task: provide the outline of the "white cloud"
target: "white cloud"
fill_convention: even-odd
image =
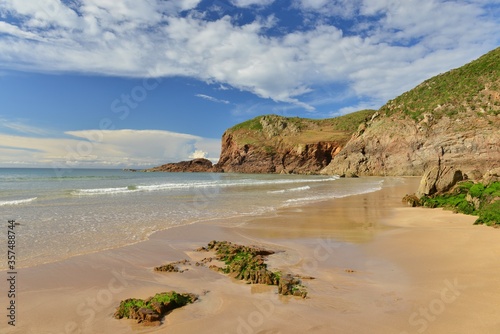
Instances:
[[[295,0],[294,2],[295,6],[306,12],[314,12],[319,13],[323,15],[330,16],[340,16],[346,18],[352,18],[356,13],[358,11],[361,0]]]
[[[206,158],[208,154],[209,153],[202,150],[196,150],[196,151],[192,153],[189,157],[191,159],[193,159]]]
[[[17,120],[14,121],[0,117],[0,129],[2,128],[14,131],[15,132],[23,134],[36,135],[48,135],[49,133],[50,132],[45,129],[30,125],[25,122]]]
[[[230,102],[226,100],[218,99],[211,96],[206,95],[202,94],[197,94],[194,96],[213,102],[218,103],[229,104]]]
[[[281,24],[274,16],[264,17],[259,16],[252,22],[239,26],[232,17],[227,16],[208,22],[200,12],[186,12],[181,16],[178,12],[196,9],[201,0],[145,1],[82,0],[68,5],[56,0],[5,0],[0,5],[0,15],[5,12],[18,19],[0,23],[0,32],[8,34],[0,39],[0,68],[32,71],[55,72],[67,71],[108,75],[138,77],[155,76],[164,77],[181,75],[250,92],[262,98],[293,104],[307,110],[314,110],[314,106],[303,99],[304,95],[311,92],[318,86],[344,84],[361,99],[380,100],[392,98],[431,76],[463,64],[497,46],[499,42],[500,21],[497,16],[489,14],[485,6],[494,5],[497,1],[391,0],[361,0],[351,1],[297,0],[294,5],[308,15],[335,16],[353,20],[347,32],[320,19],[306,31],[296,30],[277,36],[266,35],[267,29]],[[233,0],[235,6],[269,5],[272,0]]]
[[[184,160],[200,152],[205,152],[205,157],[214,160],[218,159],[220,152],[220,140],[166,131],[152,130],[88,130],[84,131],[67,131],[68,138],[38,138],[0,134],[0,166],[6,167],[16,165],[22,160],[25,164],[41,166],[72,167],[130,167],[160,165],[167,162],[174,162]]]
[[[273,0],[231,0],[231,3],[236,6],[241,7],[260,6],[267,6],[273,3],[275,1]]]

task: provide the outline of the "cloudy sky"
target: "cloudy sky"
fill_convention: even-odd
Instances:
[[[0,5],[0,167],[142,167],[197,157],[218,158],[221,136],[225,129],[241,121],[264,114],[318,118],[331,117],[366,108],[376,108],[433,75],[461,66],[500,45],[500,2],[492,0],[198,0],[1,0]]]

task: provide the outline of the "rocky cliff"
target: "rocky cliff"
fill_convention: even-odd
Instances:
[[[217,166],[227,172],[256,173],[298,173],[302,174],[317,173],[329,164],[333,158],[337,155],[348,141],[359,123],[370,117],[375,111],[365,110],[346,116],[334,119],[314,120],[295,117],[290,118],[273,115],[260,116],[229,129],[223,134],[221,155]]]
[[[488,170],[500,167],[500,47],[462,67],[429,79],[413,89],[390,101],[378,111],[366,110],[331,119],[317,120],[294,117],[290,118],[273,115],[260,116],[230,128],[223,134],[221,155],[218,163],[212,167],[199,162],[160,166],[153,171],[216,171],[250,173],[316,173],[348,175],[423,175],[424,171],[438,165],[457,168],[469,174],[473,171],[482,175]]]
[[[500,47],[478,59],[462,67],[429,79],[412,90],[389,102],[384,106],[368,121],[360,125],[359,129],[341,151],[322,172],[329,174],[384,175],[422,175],[428,168],[439,164],[456,167],[464,171],[478,170],[481,174],[490,169],[500,167]]]

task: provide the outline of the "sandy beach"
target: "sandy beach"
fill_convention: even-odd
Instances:
[[[75,257],[62,261],[19,270],[16,327],[6,326],[5,315],[1,327],[1,333],[142,333],[393,333],[400,334],[423,333],[500,333],[500,322],[496,310],[500,302],[499,276],[500,230],[484,226],[474,226],[475,217],[455,214],[439,209],[410,208],[402,206],[401,199],[405,194],[415,192],[419,178],[390,179],[381,191],[297,207],[284,208],[235,227],[234,221],[212,221],[173,228],[153,234],[149,240],[125,247]],[[181,259],[201,260],[206,254],[193,251],[214,239],[261,246],[276,251],[268,260],[269,267],[315,278],[302,280],[309,292],[307,299],[278,295],[275,286],[249,285],[203,267],[189,266],[184,273],[155,273],[153,267]],[[160,327],[144,327],[128,320],[116,320],[112,316],[120,300],[133,297],[144,298],[169,290],[199,294],[199,301],[170,313]]]

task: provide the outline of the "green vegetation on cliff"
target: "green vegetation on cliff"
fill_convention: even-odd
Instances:
[[[315,143],[319,141],[336,141],[342,143],[347,142],[362,123],[369,119],[377,111],[373,110],[362,110],[350,114],[334,118],[322,119],[314,119],[294,117],[286,117],[275,115],[262,115],[238,124],[229,129],[228,132],[235,136],[240,145],[249,144],[264,147],[275,147],[269,144],[275,139],[291,145],[302,144]]]
[[[475,183],[468,181],[459,184],[451,193],[442,194],[430,197],[422,197],[421,202],[423,206],[434,208],[441,207],[461,213],[480,216],[474,224],[500,225],[500,182],[494,182],[487,186],[480,183]]]
[[[500,48],[498,48],[461,67],[436,76],[425,81],[413,89],[390,101],[380,109],[388,116],[398,113],[408,116],[417,121],[422,120],[425,113],[431,112],[434,118],[439,118],[446,116],[453,118],[457,115],[467,112],[477,114],[477,116],[500,115]]]

